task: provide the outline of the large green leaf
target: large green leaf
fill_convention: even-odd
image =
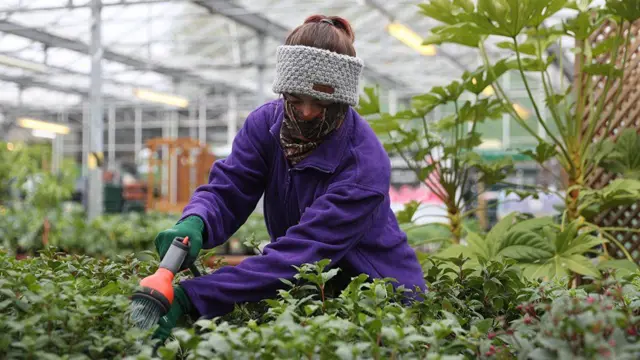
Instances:
[[[454,25],[465,19],[468,15],[474,11],[474,5],[472,0],[430,0],[425,3],[419,5],[422,14],[446,24]]]
[[[486,260],[492,259],[494,254],[491,254],[491,250],[487,243],[480,235],[474,232],[469,232],[466,237],[466,241],[467,241],[470,252],[475,256],[480,257]]]
[[[568,269],[576,273],[583,275],[591,276],[596,278],[600,278],[600,274],[597,270],[596,266],[588,259],[582,255],[574,254],[561,259],[563,262],[563,266],[566,262]]]
[[[548,239],[535,232],[528,231],[511,232],[501,243],[497,255],[512,258],[525,263],[533,263],[536,261],[543,259],[550,259],[554,255],[554,250]]]
[[[508,231],[513,225],[517,215],[519,215],[515,212],[513,212],[506,216],[497,223],[492,228],[486,236],[486,240],[489,246],[491,256],[492,255],[496,255],[498,248],[506,235]]]
[[[432,27],[430,34],[423,40],[423,45],[440,45],[444,43],[447,43],[466,46],[475,48],[479,47],[479,44],[483,41],[484,37],[478,30],[476,26],[470,23],[460,23],[458,24]]]
[[[617,179],[601,189],[593,190],[595,189],[582,190],[580,194],[580,204],[591,203],[598,205],[601,211],[607,209],[622,205],[630,205],[640,200],[640,180],[630,179]]]
[[[472,15],[472,21],[482,29],[486,35],[495,35],[508,37],[512,38],[518,35],[527,27],[538,27],[543,21],[552,16],[567,4],[567,0],[478,0],[477,13]]]
[[[563,28],[566,34],[575,38],[577,42],[585,40],[595,32],[602,24],[606,18],[599,12],[594,13],[590,11],[581,11],[575,16],[569,18],[563,22]]]
[[[493,84],[509,70],[507,66],[507,58],[499,60],[489,67],[484,66],[484,65],[471,72],[467,72],[463,73],[462,77],[464,81],[464,86],[466,90],[478,95],[482,93],[487,87]]]
[[[571,255],[582,254],[586,252],[596,246],[601,245],[607,241],[599,239],[587,233],[583,233],[570,242],[570,244],[563,253],[563,255]]]
[[[381,114],[379,118],[375,119],[372,119],[368,121],[370,125],[374,132],[378,135],[385,135],[392,131],[397,131],[401,129],[401,124],[399,120],[395,117],[388,114]]]
[[[420,203],[414,200],[412,200],[404,206],[403,210],[399,211],[396,215],[397,220],[399,224],[410,223],[411,223],[414,216],[420,205]]]
[[[607,12],[615,16],[620,17],[631,23],[635,22],[638,19],[640,19],[640,0],[606,0],[606,6]]]
[[[640,180],[640,133],[637,132],[637,129],[628,128],[623,131],[615,142],[607,141],[608,146],[604,146],[609,152],[604,154],[604,160],[601,164],[602,167],[609,171],[620,174],[625,178]]]
[[[537,163],[543,164],[558,154],[557,150],[553,144],[545,142],[539,142],[536,148],[535,152],[531,150],[526,150],[521,152],[521,154],[529,156],[534,159]]]
[[[376,88],[372,87],[366,87],[364,90],[365,95],[360,97],[357,110],[361,116],[366,116],[380,113],[379,95]]]

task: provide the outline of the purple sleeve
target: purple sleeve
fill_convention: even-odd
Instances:
[[[234,139],[231,153],[227,158],[215,162],[210,172],[208,183],[197,188],[183,212],[181,219],[194,215],[201,217],[205,225],[206,232],[203,247],[209,249],[224,243],[246,220],[257,204],[264,191],[266,175],[268,171],[267,156],[268,137],[270,136],[266,119],[262,116],[267,110],[262,107],[251,114]]]
[[[266,246],[262,256],[251,257],[234,267],[224,267],[213,273],[202,277],[186,280],[181,283],[195,307],[201,315],[210,318],[226,314],[232,310],[235,303],[244,302],[255,302],[275,295],[278,289],[285,285],[278,279],[293,280],[296,272],[292,265],[300,266],[305,263],[311,263],[327,258],[332,260],[332,265],[340,261],[348,251],[361,240],[367,229],[371,227],[384,197],[381,193],[355,184],[331,186],[327,193],[316,199],[311,207],[307,208],[298,224],[288,229],[287,233]]]

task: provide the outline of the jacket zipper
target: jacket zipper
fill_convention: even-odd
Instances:
[[[287,227],[292,226],[292,220],[290,206],[291,191],[293,186],[292,181],[292,176],[291,174],[293,169],[287,168],[287,174],[285,184],[284,205],[285,207],[284,212],[286,219]]]

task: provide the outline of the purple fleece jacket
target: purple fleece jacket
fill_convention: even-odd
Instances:
[[[349,277],[364,273],[373,278],[391,277],[412,291],[416,286],[426,291],[423,273],[414,251],[408,244],[406,234],[400,230],[395,216],[390,207],[389,191],[391,170],[389,157],[370,126],[351,107],[342,126],[330,134],[313,153],[293,167],[286,160],[278,139],[283,119],[283,100],[279,99],[263,105],[250,114],[234,140],[231,155],[214,163],[207,184],[199,187],[184,210],[182,218],[194,215],[201,217],[205,223],[204,248],[208,249],[224,243],[246,220],[264,193],[264,214],[271,241],[264,249],[263,255],[248,258],[238,265],[224,267],[212,274],[183,281],[181,285],[202,317],[210,318],[226,314],[232,310],[235,303],[254,302],[275,296],[278,289],[285,287],[280,278],[292,280],[297,271],[293,267],[327,258],[332,260],[330,267],[339,266]]]

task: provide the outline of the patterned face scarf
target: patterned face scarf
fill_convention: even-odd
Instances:
[[[319,116],[310,120],[298,120],[302,118],[300,113],[285,98],[284,105],[285,110],[284,119],[280,133],[280,141],[287,159],[294,165],[300,162],[315,150],[329,133],[341,126],[348,110],[349,104],[335,103],[327,106]]]

